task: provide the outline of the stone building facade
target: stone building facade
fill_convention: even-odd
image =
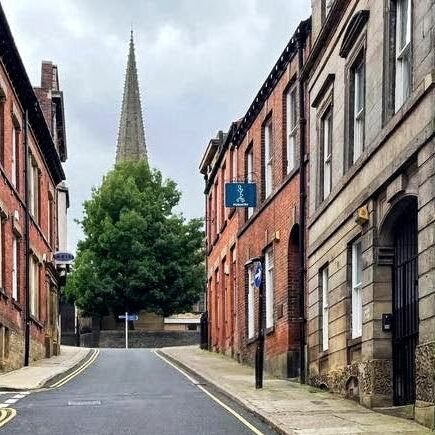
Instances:
[[[435,152],[434,125],[435,114],[434,29],[434,4],[431,0],[328,1],[312,0],[312,50],[303,73],[308,95],[310,156],[309,213],[307,224],[308,288],[307,309],[310,382],[357,399],[366,406],[415,405],[415,416],[418,421],[434,427],[435,271]]]
[[[239,360],[253,364],[259,325],[258,312],[258,290],[254,288],[252,258],[262,256],[265,260],[265,306],[266,318],[265,362],[268,372],[285,377],[300,376],[300,367],[303,354],[303,273],[300,242],[304,237],[304,225],[300,226],[300,178],[301,130],[305,133],[303,101],[300,97],[301,88],[298,76],[309,52],[310,38],[310,19],[299,25],[244,117],[232,125],[227,134],[221,133],[209,143],[199,168],[206,180],[207,265],[208,281],[208,307],[210,342],[212,349],[231,354]],[[231,209],[224,206],[224,187],[229,181],[252,182],[256,184],[257,206],[251,209]]]
[[[65,129],[63,111],[63,98],[58,86],[57,66],[43,62],[41,87],[35,90],[31,86],[3,11],[0,6],[0,113],[0,296],[0,371],[7,371],[20,367],[29,361],[51,356],[59,352],[58,304],[59,275],[52,255],[57,249],[58,230],[57,223],[57,186],[65,178],[61,163],[66,157]],[[26,323],[28,327],[28,341],[26,337]]]
[[[300,376],[312,384],[350,397],[369,407],[404,406],[415,414],[416,420],[430,427],[435,427],[435,89],[434,4],[429,0],[312,0],[311,35],[307,34],[309,21],[301,24],[244,117],[215,150],[210,145],[204,157],[211,169],[206,174],[208,308],[211,319],[211,340],[213,349],[227,352],[228,346],[222,328],[226,321],[222,302],[228,282],[221,270],[230,271],[225,262],[233,245],[236,255],[231,318],[235,318],[232,354],[242,361],[253,362],[258,326],[258,295],[251,285],[250,259],[263,255],[265,259],[266,303],[266,367],[269,372],[285,377]],[[218,175],[225,177],[225,158],[233,147],[237,156],[236,180],[255,182],[258,188],[257,209],[236,210],[231,221],[218,217],[224,197]],[[293,125],[283,95],[295,85],[298,121]],[[286,147],[291,136],[296,147],[305,146],[289,172]],[[296,62],[297,41],[305,40],[302,62]],[[215,219],[220,219],[221,231],[216,230]]]

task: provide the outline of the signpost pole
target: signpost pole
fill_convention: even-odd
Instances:
[[[125,348],[128,349],[128,312],[125,312]]]
[[[263,377],[264,355],[264,316],[263,312],[264,302],[264,290],[263,267],[263,262],[261,257],[256,267],[255,276],[255,284],[259,291],[259,302],[258,311],[259,327],[257,345],[255,357],[255,384],[257,390],[263,388]]]

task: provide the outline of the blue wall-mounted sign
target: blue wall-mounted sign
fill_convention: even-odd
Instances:
[[[261,262],[257,262],[257,263],[254,270],[254,284],[256,288],[260,288],[262,281],[262,267]]]
[[[73,261],[74,259],[74,255],[68,252],[58,252],[60,251],[56,252],[53,255],[54,260],[58,263],[69,263]]]
[[[256,207],[256,183],[225,183],[225,207]]]

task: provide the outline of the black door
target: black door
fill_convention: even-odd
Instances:
[[[412,207],[408,207],[403,216],[396,224],[394,238],[395,247],[394,270],[393,315],[394,322],[393,335],[393,383],[394,405],[403,405],[415,402],[415,350],[418,339],[418,299],[417,250],[417,208],[414,204]]]

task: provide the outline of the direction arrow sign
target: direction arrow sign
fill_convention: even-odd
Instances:
[[[140,317],[136,314],[131,314],[130,316],[129,314],[127,320],[130,321],[137,321],[139,318]],[[118,318],[120,319],[124,319],[127,317],[124,315],[119,315]]]

